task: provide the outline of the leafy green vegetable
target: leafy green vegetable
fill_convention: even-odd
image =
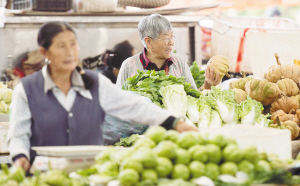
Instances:
[[[128,78],[126,82],[123,84],[122,89],[124,90],[131,91],[135,92],[152,100],[152,102],[162,107],[163,107],[162,98],[161,94],[159,92],[160,88],[163,87],[176,84],[183,85],[184,87],[185,92],[189,95],[194,97],[199,98],[199,97],[201,93],[197,90],[191,88],[191,84],[186,82],[185,81],[184,77],[175,78],[177,77],[170,75],[165,75],[165,71],[158,71],[150,70],[146,72],[145,72],[138,70],[138,74],[132,77]]]
[[[187,115],[189,119],[190,119],[192,123],[198,123],[200,118],[199,117],[200,113],[199,112],[199,99],[195,98],[191,96],[187,96]]]
[[[12,89],[7,88],[7,85],[4,85],[1,81],[0,84],[0,114],[8,114],[9,112],[9,107],[11,103],[12,95],[13,92]]]
[[[204,70],[200,70],[195,60],[191,66],[190,65],[190,70],[194,80],[196,84],[197,88],[199,88],[204,84],[205,78],[205,72]]]
[[[235,101],[235,94],[234,90],[230,89],[231,90],[220,90],[220,89],[213,86],[212,85],[212,90],[208,96],[208,100],[210,104],[214,109],[218,111],[223,121],[227,124],[235,124],[238,122],[239,118],[237,106],[237,104]]]
[[[210,122],[209,124],[209,128],[214,128],[221,127],[223,125],[223,121],[220,116],[220,115],[216,110],[212,109],[211,114]]]
[[[185,91],[183,85],[170,85],[166,87],[161,87],[160,91],[159,91],[163,98],[162,103],[163,101],[164,108],[165,108],[170,111],[170,113],[174,115],[176,117],[182,117],[186,115],[187,109],[187,96]]]
[[[282,184],[289,184],[287,185],[295,184],[299,184],[298,180],[296,180],[292,179],[292,174],[286,169],[282,168],[278,168],[276,169],[271,170],[273,171],[265,172],[260,172],[260,173],[255,175],[253,179],[253,184],[271,183]],[[294,183],[295,182],[297,183]]]
[[[254,123],[258,121],[258,119],[261,115],[262,112],[264,108],[262,104],[260,102],[256,102],[258,101],[252,99],[248,96],[247,95],[247,100],[244,101],[240,104],[239,109],[239,115],[241,119],[241,123],[243,124],[254,125]]]
[[[269,114],[265,115],[261,114],[255,122],[254,126],[255,125],[256,126],[263,127],[267,127],[274,122],[273,121],[273,120],[268,119],[271,115]]]
[[[208,101],[207,96],[201,95],[199,99],[199,111],[200,113],[199,118],[198,127],[206,127],[206,129],[209,125],[211,116],[212,109],[211,106]]]
[[[114,146],[118,146],[129,147],[131,146],[140,138],[138,134],[134,134],[130,136],[125,138],[121,138],[119,142],[115,143]]]

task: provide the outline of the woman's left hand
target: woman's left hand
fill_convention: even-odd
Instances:
[[[212,67],[211,70],[208,66],[207,69],[205,71],[205,81],[203,87],[204,85],[204,89],[211,89],[211,86],[215,86],[219,84],[220,82],[219,76],[219,72],[216,73],[216,77],[214,74],[214,70]]]
[[[181,132],[188,131],[199,131],[199,129],[194,126],[189,124],[182,120],[178,120],[177,125],[176,123],[175,130],[176,130],[181,133]]]

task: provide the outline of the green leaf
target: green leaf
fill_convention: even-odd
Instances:
[[[191,66],[190,65],[190,70],[194,80],[196,84],[197,88],[199,88],[204,84],[205,76],[205,71],[203,70],[200,71],[200,70],[195,60]]]

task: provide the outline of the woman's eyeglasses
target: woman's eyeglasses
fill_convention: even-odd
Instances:
[[[170,37],[166,37],[162,39],[158,39],[156,40],[160,40],[164,41],[165,44],[168,44],[170,42],[174,42],[176,38],[176,36],[174,35]]]
[[[157,40],[161,40],[166,44],[168,44],[170,42],[174,42],[176,38],[176,36],[174,35],[170,37],[166,37],[162,39],[155,39]],[[149,38],[153,39],[153,38],[148,36]]]

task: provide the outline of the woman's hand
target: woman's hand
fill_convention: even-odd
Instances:
[[[19,158],[15,161],[13,165],[18,167],[22,167],[26,172],[29,170],[30,166],[30,164],[28,160],[26,159],[28,158],[22,157]]]
[[[216,73],[216,79],[214,76],[214,70],[212,67],[211,70],[208,66],[205,71],[205,81],[203,87],[204,85],[204,89],[211,89],[211,86],[215,86],[219,84],[220,82],[219,76],[219,72]]]
[[[180,119],[179,119],[175,127],[175,130],[181,133],[181,132],[188,131],[199,131],[198,128],[194,127],[196,126],[191,125]]]

